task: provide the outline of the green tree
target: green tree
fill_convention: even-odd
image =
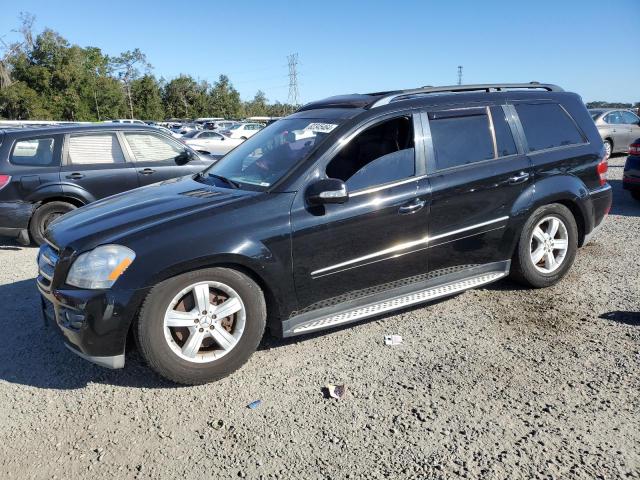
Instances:
[[[0,90],[0,118],[4,118],[22,120],[35,118],[42,119],[53,119],[53,117],[48,111],[43,108],[37,92],[30,88],[23,82],[18,81],[11,84],[11,85]]]
[[[254,97],[252,101],[246,103],[245,106],[246,116],[268,116],[268,101],[265,94],[262,90],[258,90]]]
[[[198,98],[201,94],[200,88],[196,81],[189,75],[180,75],[180,76],[168,82],[164,88],[163,97],[165,110],[165,114],[169,117],[178,118],[191,118],[195,116],[195,110],[194,105],[198,104]]]
[[[159,120],[164,118],[164,109],[162,101],[162,95],[160,85],[153,75],[147,74],[140,78],[135,80],[131,84],[131,92],[134,109],[134,114],[135,118],[147,120]]]
[[[237,118],[243,115],[243,106],[239,92],[235,89],[226,75],[220,75],[219,79],[213,86],[209,94],[210,104],[210,115],[228,118]]]
[[[137,48],[133,50],[124,52],[117,57],[111,59],[112,71],[118,75],[118,77],[123,83],[128,100],[130,114],[130,118],[134,118],[134,113],[132,89],[132,82],[138,78],[140,74],[139,67],[144,68],[147,73],[151,68],[151,64],[146,60],[146,55]]]

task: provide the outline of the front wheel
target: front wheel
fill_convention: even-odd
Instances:
[[[511,277],[523,284],[536,288],[547,287],[555,284],[567,273],[573,263],[577,249],[578,232],[575,220],[570,210],[562,204],[550,204],[537,209],[524,225],[512,263]]]
[[[264,333],[266,322],[266,307],[263,293],[257,284],[246,275],[228,268],[209,268],[180,275],[164,281],[154,287],[149,294],[141,310],[135,332],[140,351],[149,365],[162,376],[177,383],[193,385],[205,383],[221,379],[241,367],[255,351]]]

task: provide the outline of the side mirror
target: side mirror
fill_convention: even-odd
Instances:
[[[190,150],[185,148],[175,159],[177,165],[184,165],[195,158],[197,158],[195,154]]]
[[[332,204],[341,204],[346,202],[349,198],[347,189],[345,184],[342,180],[336,179],[323,179],[315,182],[308,187],[306,193],[306,197],[308,202],[313,205]]]

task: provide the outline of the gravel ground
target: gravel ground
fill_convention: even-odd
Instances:
[[[640,478],[640,307],[639,288],[640,208],[621,187],[623,156],[611,161],[610,177],[614,190],[614,209],[595,241],[580,251],[571,273],[557,286],[543,290],[528,290],[504,281],[445,300],[336,331],[289,341],[269,338],[243,369],[219,383],[196,387],[174,387],[150,373],[133,350],[128,352],[126,369],[112,372],[89,364],[66,351],[53,328],[43,329],[34,282],[36,250],[0,241],[0,325],[4,347],[0,351],[0,478],[300,478],[585,478]],[[322,388],[327,383],[346,383],[348,392],[342,401],[324,398]],[[402,334],[405,343],[394,348],[383,345],[384,334]],[[256,398],[263,402],[256,410],[246,408]]]

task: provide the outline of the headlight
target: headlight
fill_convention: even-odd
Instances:
[[[135,253],[130,249],[126,247],[118,245],[104,245],[96,248],[92,251],[81,254],[74,262],[67,276],[66,283],[77,287],[89,289],[95,289],[110,288],[115,282],[135,259]]]

